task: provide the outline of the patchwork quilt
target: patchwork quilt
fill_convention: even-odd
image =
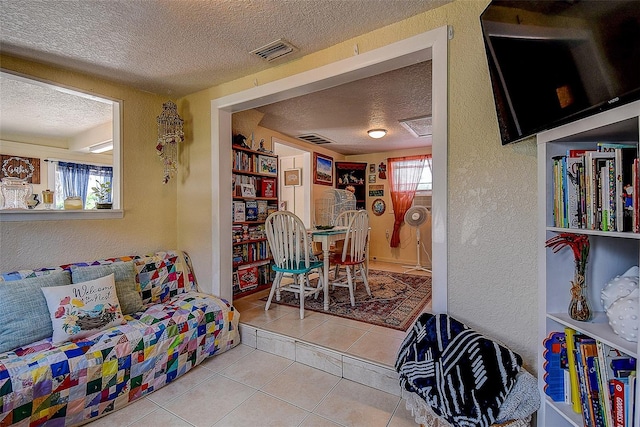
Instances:
[[[18,349],[0,354],[0,426],[70,426],[80,424],[91,418],[119,409],[181,376],[210,356],[221,353],[240,343],[238,328],[239,315],[228,302],[213,296],[197,292],[196,285],[186,254],[177,251],[159,253],[146,257],[125,257],[100,261],[100,263],[119,262],[134,259],[145,305],[142,311],[126,316],[126,324],[107,329],[87,338],[54,346],[48,338]],[[28,277],[38,271],[4,274],[2,279]]]

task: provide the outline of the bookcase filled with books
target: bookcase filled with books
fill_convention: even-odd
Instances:
[[[233,289],[234,299],[271,287],[272,273],[271,267],[272,259],[266,237],[264,224],[268,215],[278,209],[277,178],[277,170],[278,160],[277,156],[269,152],[252,150],[243,146],[233,145],[232,150],[232,185],[233,211],[232,240],[233,262]]]
[[[617,325],[619,336],[610,324],[601,298],[602,290],[617,276],[633,275],[632,283],[638,282],[636,266],[640,265],[640,219],[638,157],[640,134],[640,100],[538,134],[538,194],[539,216],[538,224],[539,296],[539,385],[543,401],[537,420],[537,426],[592,426],[615,427],[640,426],[640,388],[636,379],[636,362],[639,354],[637,317],[624,319],[625,328],[635,328],[635,338],[619,331],[622,320]],[[547,246],[547,240],[568,234],[569,238],[588,238],[589,250],[584,278],[587,299],[593,314],[588,321],[577,320],[569,314],[572,284],[576,279],[576,255],[570,245],[554,250]],[[632,287],[623,293],[630,307],[626,313],[633,315],[633,306],[638,307],[637,292],[630,294]]]

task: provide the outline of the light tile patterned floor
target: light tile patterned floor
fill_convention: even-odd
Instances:
[[[291,360],[244,345],[238,347],[208,360],[174,382],[114,413],[87,424],[92,427],[143,426],[163,427],[196,426],[218,427],[227,426],[251,427],[264,426],[299,426],[416,427],[415,423],[400,397],[345,379]],[[298,338],[387,366],[393,366],[397,349],[404,336],[404,332],[308,311],[304,320],[299,319],[298,308],[274,305],[266,314],[260,294],[233,302],[241,314],[241,322],[263,329]],[[371,268],[402,272],[404,268],[393,264],[372,263]]]
[[[405,336],[405,332],[307,310],[304,319],[299,319],[299,312],[298,308],[274,304],[265,312],[265,302],[260,299],[268,295],[269,290],[266,290],[234,301],[234,305],[240,313],[240,322],[258,328],[296,338],[311,343],[332,349],[386,366],[393,367],[397,350]],[[371,262],[369,268],[402,273],[406,268],[398,264],[378,262]],[[411,274],[430,275],[429,273],[418,271]],[[431,308],[431,303],[422,309],[428,312]]]

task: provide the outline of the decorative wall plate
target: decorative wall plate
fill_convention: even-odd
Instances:
[[[386,209],[386,205],[384,201],[384,200],[378,198],[373,201],[372,206],[373,213],[378,216],[383,214],[384,213]]]

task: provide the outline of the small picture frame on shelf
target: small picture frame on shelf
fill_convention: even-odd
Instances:
[[[333,158],[325,155],[314,152],[313,174],[314,178],[314,184],[318,184],[332,186],[333,184],[333,162],[334,164]]]
[[[301,184],[301,169],[297,168],[299,169],[293,169],[285,170],[284,173],[284,186],[300,186]]]
[[[277,158],[273,157],[266,156],[260,155],[258,158],[258,168],[259,166],[258,172],[265,174],[273,175],[277,175]]]
[[[369,173],[371,174],[375,174],[376,165],[374,164],[370,164],[369,167]]]
[[[256,192],[255,187],[251,184],[240,184],[242,197],[256,197]]]

